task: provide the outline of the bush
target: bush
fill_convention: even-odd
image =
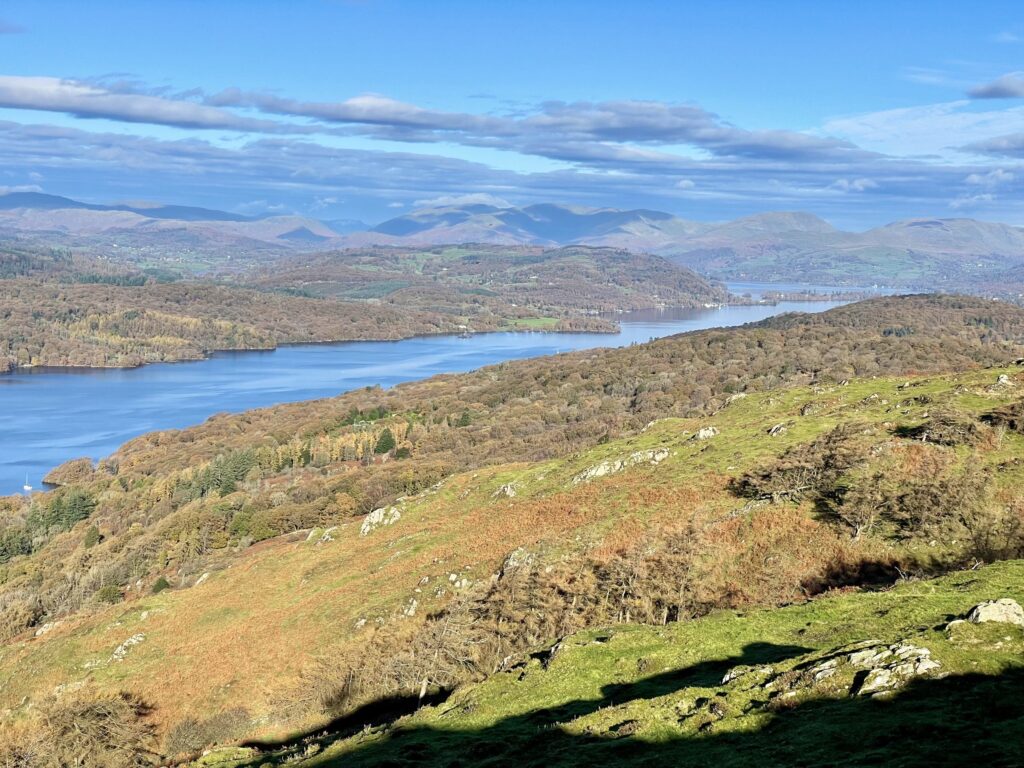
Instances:
[[[243,708],[233,708],[205,719],[187,718],[170,729],[164,741],[164,750],[168,756],[174,756],[198,752],[207,747],[235,740],[241,737],[250,725],[251,719],[248,711]]]
[[[95,598],[99,603],[113,604],[120,603],[123,599],[123,595],[121,589],[115,585],[107,585],[100,588],[95,594]]]
[[[151,589],[152,594],[158,594],[163,591],[171,587],[170,583],[168,581],[164,576],[160,576],[153,585]]]
[[[84,694],[76,694],[47,702],[40,707],[41,723],[38,743],[33,745],[38,766],[48,768],[61,768],[73,766],[77,768],[138,768],[151,765],[153,729],[146,719],[152,710],[137,697],[128,693],[94,697]]]
[[[93,525],[87,530],[83,540],[83,546],[88,549],[99,543],[101,539],[101,535],[97,526]]]
[[[760,469],[746,474],[733,483],[733,490],[743,496],[766,499],[798,501],[805,498],[827,498],[837,494],[837,486],[843,474],[863,464],[867,457],[867,451],[861,439],[864,427],[853,424],[842,424],[809,443],[793,447],[776,460]]]

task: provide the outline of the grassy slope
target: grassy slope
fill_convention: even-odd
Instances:
[[[597,764],[776,765],[1014,765],[1024,759],[1024,704],[1018,689],[1024,678],[1024,630],[1008,624],[966,625],[946,632],[945,625],[983,600],[1010,597],[1024,602],[1024,561],[1011,561],[930,581],[905,583],[887,592],[842,594],[780,609],[718,613],[700,620],[661,627],[627,626],[584,632],[564,640],[546,670],[539,659],[454,693],[447,701],[399,721],[393,729],[366,733],[332,744],[300,766],[415,765],[593,765]],[[741,665],[772,664],[779,673],[799,669],[828,656],[828,650],[868,640],[911,643],[929,649],[947,677],[919,681],[886,700],[851,697],[841,690],[802,693],[785,707],[766,706],[769,694],[759,687],[722,683],[724,673]],[[210,766],[237,758],[249,764],[245,754],[229,751],[203,761]],[[720,703],[718,715],[702,705],[702,699]]]
[[[631,539],[648,524],[676,520],[683,509],[705,524],[743,506],[725,488],[726,480],[790,445],[804,442],[845,420],[908,425],[919,423],[927,407],[907,400],[925,394],[978,413],[1019,397],[1020,387],[992,387],[1000,369],[921,378],[908,390],[898,390],[904,379],[858,379],[846,386],[781,390],[737,400],[708,420],[661,419],[640,434],[561,459],[535,464],[504,465],[452,477],[439,488],[404,501],[400,521],[361,538],[357,519],[335,530],[329,543],[306,542],[304,537],[282,537],[245,550],[199,586],[145,596],[66,621],[45,635],[0,647],[0,706],[17,719],[27,704],[59,686],[89,682],[102,690],[131,689],[156,706],[156,719],[165,727],[187,716],[206,716],[242,703],[255,718],[253,733],[279,737],[304,724],[289,720],[284,704],[301,684],[301,672],[311,659],[349,642],[360,642],[375,621],[396,621],[411,599],[418,600],[417,617],[441,606],[452,591],[450,574],[476,582],[489,578],[509,551],[518,546],[549,549],[604,546]],[[573,485],[572,477],[603,460],[657,447],[668,447],[672,455],[656,467],[643,465],[588,483]],[[1010,435],[986,457],[993,465],[1024,452],[1022,437]],[[803,546],[837,547],[826,527],[807,522]],[[773,507],[753,515],[754,523],[768,527],[798,524]],[[118,645],[140,632],[146,637],[118,662],[111,657]],[[689,439],[704,424],[714,424],[722,433],[706,443]],[[1020,483],[1022,469],[1010,464],[998,473],[1001,484]],[[494,498],[495,490],[509,482],[517,485],[515,498]],[[770,439],[765,430],[781,421],[790,425],[786,434]],[[820,406],[813,418],[797,415],[809,401]]]

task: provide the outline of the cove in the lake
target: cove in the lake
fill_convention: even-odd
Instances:
[[[818,301],[686,310],[651,311],[618,315],[622,330],[618,334],[513,332],[484,334],[463,338],[451,336],[418,337],[394,342],[353,342],[312,345],[284,346],[269,352],[224,352],[198,362],[150,365],[134,369],[80,369],[68,372],[30,370],[0,377],[0,406],[4,417],[0,435],[0,494],[17,493],[25,482],[38,488],[48,470],[70,459],[85,456],[97,459],[107,456],[128,440],[146,432],[194,425],[219,412],[237,412],[286,402],[333,396],[352,389],[373,385],[389,386],[442,373],[466,371],[503,361],[598,347],[624,346],[682,332],[748,323],[787,311],[817,312],[836,306],[840,302]]]

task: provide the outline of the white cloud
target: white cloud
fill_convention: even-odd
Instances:
[[[992,193],[984,193],[980,194],[959,196],[949,203],[949,208],[956,209],[973,208],[984,204],[993,202],[996,198]]]
[[[396,209],[404,208],[405,204],[400,202],[394,201],[396,202],[391,202],[387,204],[387,208]]]
[[[38,185],[22,185],[8,186],[0,185],[0,195],[3,195],[17,193],[24,193],[28,192],[33,193],[43,193],[43,188]]]
[[[822,129],[830,134],[846,138],[862,147],[892,156],[913,157],[931,157],[935,159],[962,159],[963,152],[959,147],[984,141],[995,136],[1019,130],[1024,121],[1024,106],[979,111],[974,108],[978,105],[966,99],[957,101],[875,112],[828,120]]]
[[[829,187],[846,192],[863,192],[870,189],[874,189],[879,186],[877,182],[869,178],[857,178],[851,179],[841,178],[832,183]]]
[[[486,205],[501,208],[512,208],[513,204],[502,198],[486,193],[472,193],[474,194],[451,195],[445,195],[427,199],[415,200],[414,206],[423,208],[474,205]]]
[[[986,173],[973,173],[968,175],[964,180],[967,184],[976,186],[993,187],[1008,183],[1014,180],[1015,176],[1013,173],[1001,169],[997,169]]]
[[[692,189],[697,185],[692,180],[686,179],[682,179],[675,184],[675,187],[679,189]]]

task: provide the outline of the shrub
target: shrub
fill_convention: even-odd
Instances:
[[[83,546],[88,549],[99,543],[101,539],[101,535],[97,526],[93,525],[88,528],[85,534],[83,541]]]
[[[842,424],[809,443],[790,448],[778,459],[760,469],[745,474],[733,484],[733,490],[746,497],[796,501],[810,497],[827,497],[835,495],[841,475],[864,463],[868,453],[861,438],[863,427],[853,424]]]
[[[78,768],[138,768],[151,765],[153,729],[146,719],[152,710],[136,696],[126,693],[93,697],[87,694],[79,693],[46,702],[40,707],[41,723],[39,743],[35,747],[39,766],[58,768],[74,766]]]
[[[170,583],[168,581],[164,576],[160,576],[153,585],[151,589],[152,594],[158,594],[163,591],[171,587]]]
[[[197,752],[207,747],[239,739],[250,725],[251,719],[248,711],[243,708],[234,708],[216,714],[206,719],[186,718],[170,729],[164,741],[164,751],[169,756],[174,756]]]
[[[99,603],[113,604],[120,603],[123,599],[123,595],[121,589],[115,585],[107,585],[100,588],[95,594],[95,598]]]

